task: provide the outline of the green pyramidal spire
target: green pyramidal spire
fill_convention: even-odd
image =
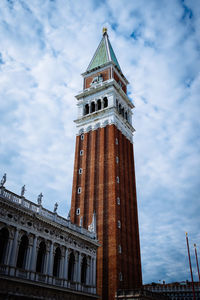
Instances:
[[[89,71],[93,69],[101,66],[108,62],[110,62],[112,61],[117,67],[121,72],[121,69],[118,62],[112,47],[109,40],[106,28],[103,28],[103,36],[101,41],[90,63],[87,69],[87,71]]]

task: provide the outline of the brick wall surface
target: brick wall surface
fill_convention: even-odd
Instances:
[[[83,225],[86,229],[92,221],[92,216],[95,209],[97,220],[97,236],[101,245],[98,250],[97,257],[97,293],[101,295],[103,300],[114,299],[115,293],[118,289],[141,287],[142,282],[141,269],[139,236],[136,193],[133,146],[119,130],[113,124],[84,134],[84,141],[78,136],[76,142],[76,149],[74,169],[71,210],[71,218],[72,222],[79,224],[81,216],[83,219]],[[77,187],[82,187],[81,195],[77,194]],[[80,215],[76,217],[76,209],[80,207]],[[78,174],[78,168],[84,169],[82,175]],[[120,244],[123,252],[120,254],[118,250]],[[122,272],[122,281],[119,280],[119,273]],[[80,150],[84,150],[83,157],[80,156]],[[120,197],[120,205],[117,204],[117,197]],[[121,228],[118,228],[118,219],[121,223]],[[118,155],[119,163],[115,162]],[[119,183],[117,183],[117,175],[119,178]],[[119,141],[116,145],[116,137]]]
[[[120,79],[118,75],[117,76],[116,72],[112,72],[115,74],[113,74],[113,78],[118,82],[120,81]],[[121,81],[122,85],[122,88],[125,93],[127,92],[126,84],[125,86]]]
[[[100,72],[98,72],[95,74],[84,79],[84,89],[89,88],[92,81],[94,77],[95,77],[101,74],[102,76],[103,74],[103,81],[105,81],[111,78],[111,68],[109,68]]]

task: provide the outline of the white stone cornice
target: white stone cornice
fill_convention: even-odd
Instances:
[[[99,128],[102,128],[107,126],[108,125],[115,125],[130,142],[133,143],[133,132],[135,131],[133,127],[120,115],[118,113],[116,109],[117,108],[111,107],[113,108],[108,108],[101,111],[98,111],[92,114],[80,118],[76,120],[75,120],[77,131],[77,135],[79,135],[83,133],[95,130]]]

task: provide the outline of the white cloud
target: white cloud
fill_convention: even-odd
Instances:
[[[144,282],[163,280],[183,280],[189,277],[187,257],[184,236],[185,231],[191,232],[191,242],[200,243],[199,229],[199,169],[200,165],[199,152],[199,83],[200,79],[199,66],[199,54],[200,10],[197,1],[128,1],[84,1],[84,6],[81,1],[67,2],[63,0],[51,1],[19,1],[0,1],[0,37],[1,41],[0,50],[0,111],[1,115],[0,132],[0,172],[8,174],[7,188],[18,192],[24,183],[27,187],[27,198],[34,201],[42,190],[44,197],[44,205],[52,210],[55,202],[59,202],[58,212],[66,216],[70,205],[75,139],[75,126],[72,121],[76,118],[76,102],[74,97],[82,87],[82,79],[80,75],[87,67],[100,40],[102,26],[107,26],[110,39],[122,69],[130,82],[129,93],[136,106],[133,117],[133,121],[136,132],[134,139],[136,170],[140,223],[143,276]]]

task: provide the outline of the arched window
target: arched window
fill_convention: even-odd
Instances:
[[[122,108],[121,111],[122,116],[124,117],[124,108]]]
[[[68,280],[73,281],[74,277],[74,271],[75,261],[75,257],[73,253],[71,253],[69,258],[68,267]]]
[[[46,245],[44,241],[40,242],[37,256],[36,270],[37,271],[35,272],[44,273],[44,267],[45,259],[46,249]]]
[[[119,274],[119,281],[123,281],[123,276],[121,272]]]
[[[28,246],[29,240],[28,242],[28,237],[25,235],[23,235],[20,242],[18,253],[17,260],[17,265],[16,263],[17,268],[21,268],[25,269],[26,265],[26,261]]]
[[[89,113],[89,105],[87,104],[86,103],[84,111],[84,115],[90,114]]]
[[[61,256],[61,251],[59,247],[57,247],[55,253],[54,259],[53,272],[53,276],[59,277],[60,266]]]
[[[116,101],[116,107],[118,111],[118,106],[119,104],[117,98]]]
[[[82,284],[86,284],[86,279],[87,265],[87,260],[85,256],[84,256],[82,260],[81,271],[81,282]]]
[[[125,114],[125,119],[128,120],[128,115],[126,111]]]
[[[97,104],[97,110],[101,110],[101,101],[102,100],[98,99]]]
[[[5,262],[6,252],[8,244],[9,234],[9,233],[8,229],[4,227],[0,231],[0,264],[6,263]]]
[[[104,97],[103,100],[104,104],[104,108],[108,107],[108,101],[107,97]]]
[[[91,104],[91,113],[95,112],[95,103],[94,100]]]
[[[121,114],[121,104],[119,104],[119,114]]]
[[[119,220],[118,219],[117,224],[117,225],[120,230],[121,226],[121,221]]]

